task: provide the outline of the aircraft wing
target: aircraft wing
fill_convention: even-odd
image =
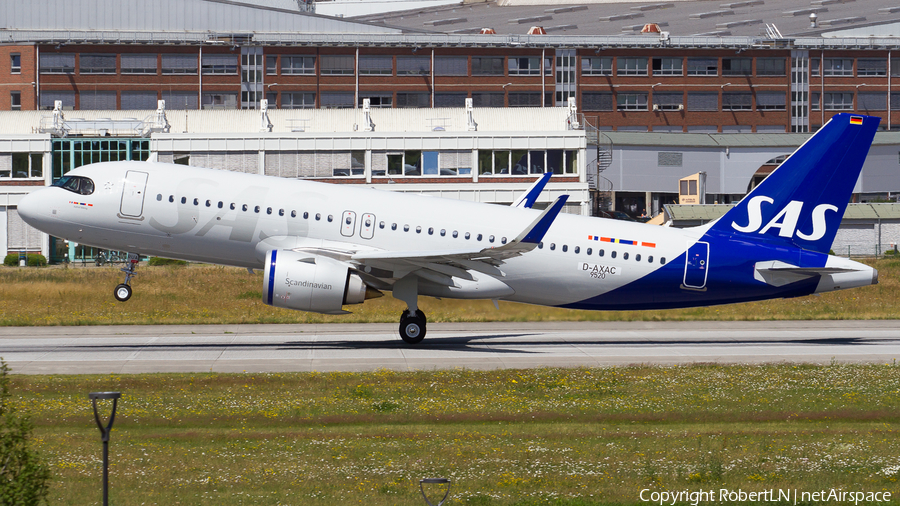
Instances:
[[[521,255],[536,248],[562,209],[569,195],[564,195],[559,197],[513,240],[504,245],[493,247],[438,251],[432,250],[398,251],[363,251],[352,254],[349,260],[364,265],[370,265],[404,273],[416,272],[423,269],[440,275],[430,277],[426,272],[425,279],[439,278],[441,283],[452,285],[451,276],[470,280],[474,278],[469,271],[481,272],[489,275],[501,277],[505,275],[498,267],[504,260]]]

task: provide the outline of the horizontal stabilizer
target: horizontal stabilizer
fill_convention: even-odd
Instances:
[[[778,261],[768,261],[766,262],[756,262],[755,267],[754,278],[759,281],[778,287],[782,286],[815,276],[821,276],[851,272],[855,272],[855,269],[840,267],[800,267]]]

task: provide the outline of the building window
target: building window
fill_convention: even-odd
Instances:
[[[75,67],[75,54],[62,54],[42,53],[40,56],[40,63],[39,67],[41,73],[60,73],[69,74],[74,73]]]
[[[853,59],[835,58],[824,58],[823,72],[824,76],[853,76]]]
[[[61,101],[63,110],[74,110],[75,104],[75,91],[43,91],[40,96],[40,108],[43,110],[53,110],[55,101]]]
[[[238,55],[234,54],[205,54],[202,56],[201,67],[202,73],[207,75],[212,74],[237,75],[238,66]]]
[[[359,75],[393,75],[393,56],[377,55],[363,55],[359,57]]]
[[[715,58],[687,58],[687,75],[695,75],[718,76],[718,60]]]
[[[282,75],[302,75],[306,74],[310,75],[315,74],[315,56],[281,56],[281,71]],[[352,75],[352,58],[350,64],[350,72]]]
[[[639,57],[617,57],[617,75],[647,75],[648,67],[648,59]]]
[[[820,60],[817,58],[810,58],[810,76],[820,76]]]
[[[825,110],[853,110],[853,92],[836,92],[834,93],[824,93],[823,100],[823,106]]]
[[[757,70],[757,76],[782,76],[786,75],[786,66],[784,58],[756,58]]]
[[[315,108],[315,93],[309,92],[281,92],[281,109],[304,109]]]
[[[434,60],[434,75],[439,76],[468,76],[468,57],[462,56],[436,56]]]
[[[430,72],[430,57],[426,56],[397,56],[397,75],[428,75]]]
[[[434,107],[465,107],[465,100],[467,97],[467,93],[435,93],[434,98]]]
[[[857,76],[887,76],[887,58],[867,59],[861,58],[857,60]]]
[[[79,70],[81,74],[116,74],[116,54],[80,54],[80,65]]]
[[[645,111],[648,107],[648,93],[619,93],[617,96],[617,110],[621,111],[626,110],[638,110]]]
[[[504,59],[503,57],[478,57],[474,56],[471,58],[472,62],[472,75],[504,75],[503,63]]]
[[[425,108],[430,107],[430,94],[426,92],[397,92],[396,105],[400,108]]]
[[[786,96],[784,92],[757,92],[756,97],[756,107],[758,111],[767,110],[786,110]]]
[[[198,95],[196,91],[164,91],[162,94],[162,99],[165,100],[167,109],[178,110],[194,110],[199,109]]]
[[[118,109],[116,103],[117,95],[115,91],[108,91],[94,90],[96,91],[81,92],[79,98],[79,110],[114,110]]]
[[[10,65],[12,74],[17,74],[21,73],[21,53],[10,53]]]
[[[273,55],[266,55],[266,75],[277,75],[277,56]]]
[[[157,108],[158,94],[154,91],[150,91],[146,92],[140,91],[121,91],[121,110],[151,110]]]
[[[684,93],[669,93],[659,92],[653,94],[653,110],[684,110]]]
[[[613,103],[614,103],[612,93],[604,92],[583,92],[581,108],[585,111],[614,111]]]
[[[322,92],[320,95],[320,107],[325,109],[336,108],[354,108],[354,92]]]
[[[479,150],[478,157],[478,170],[480,175],[519,175],[523,176],[539,174],[549,171],[555,174],[575,174],[577,170],[577,151],[569,150],[526,151],[522,150]]]
[[[652,62],[653,66],[653,75],[676,75],[680,76],[683,75],[683,58],[653,58]]]
[[[375,108],[389,108],[393,107],[393,93],[369,93],[365,94],[360,94],[357,106],[362,107],[363,99],[369,98],[370,102],[370,107]]]
[[[510,92],[508,95],[508,107],[541,107],[541,96],[540,92]]]
[[[722,76],[741,75],[752,75],[752,58],[722,58]]]
[[[509,75],[540,75],[541,71],[540,66],[540,57],[508,57],[508,69]]]
[[[354,75],[354,57],[351,55],[325,55],[320,57],[320,71],[322,75]],[[284,62],[281,67],[284,69]],[[284,57],[282,57],[283,63],[284,61]]]
[[[0,169],[0,178],[13,178],[18,179],[39,178],[43,178],[43,154],[39,153],[19,153],[15,152],[10,155],[0,155],[0,166],[6,165],[6,169]]]
[[[158,57],[156,54],[122,54],[120,58],[121,74],[134,74],[157,75]]]
[[[350,152],[349,166],[334,166],[332,170],[332,177],[365,176],[365,150],[355,150]],[[339,159],[344,160],[343,155]]]
[[[727,92],[722,94],[722,110],[752,110],[752,94],[749,92]]]
[[[503,93],[474,92],[472,93],[473,105],[475,107],[504,107],[504,100],[505,98]]]
[[[810,92],[810,110],[815,111],[820,111],[821,93],[819,92]]]
[[[857,109],[861,111],[883,111],[887,110],[887,95],[884,93],[862,92],[857,94]]]
[[[612,57],[581,57],[582,75],[613,75],[612,64]]]
[[[890,94],[890,106],[891,110],[900,110],[900,93],[894,92]]]
[[[21,91],[11,91],[10,94],[11,110],[21,110]]]
[[[202,93],[202,109],[238,109],[237,97],[237,93]]]
[[[718,111],[718,93],[712,92],[688,92],[687,97],[687,107],[688,111]]]
[[[197,56],[192,54],[162,54],[162,74],[166,75],[183,74],[196,74],[198,70],[198,65]]]
[[[429,177],[471,175],[471,155],[467,152],[449,151],[445,152],[408,150],[400,152],[390,152],[378,156],[386,156],[386,162],[387,176],[425,176]],[[376,175],[385,175],[383,171]]]

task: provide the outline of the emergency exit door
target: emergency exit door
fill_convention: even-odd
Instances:
[[[683,285],[688,288],[701,289],[705,287],[708,276],[709,264],[708,266],[709,248],[708,242],[697,242],[690,246],[687,252]]]
[[[120,216],[127,217],[137,218],[142,215],[143,205],[148,173],[139,171],[127,171],[120,205]]]

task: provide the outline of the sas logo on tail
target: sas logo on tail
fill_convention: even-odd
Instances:
[[[773,204],[775,200],[766,196],[757,196],[750,199],[747,205],[748,221],[747,225],[740,225],[736,222],[732,222],[732,227],[739,232],[765,234],[772,229],[778,229],[778,236],[789,238],[795,235],[801,239],[808,241],[816,241],[822,238],[827,231],[827,226],[824,214],[828,211],[838,212],[838,207],[828,204],[821,204],[812,209],[812,219],[813,229],[808,233],[796,230],[798,221],[804,206],[804,202],[798,201],[791,201],[763,227],[762,224],[763,219],[761,209],[763,203]]]

